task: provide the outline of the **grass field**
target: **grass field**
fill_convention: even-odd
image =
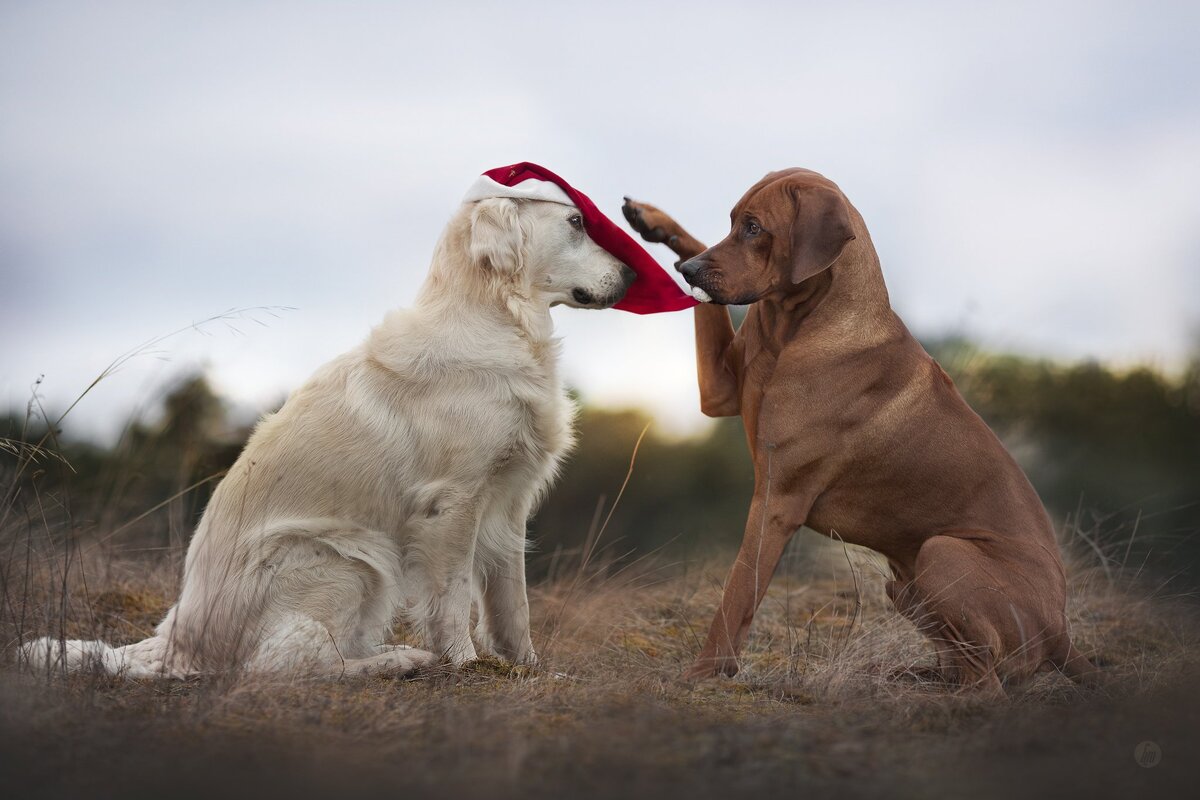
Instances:
[[[1015,788],[1031,797],[1083,793],[1125,797],[1183,788],[1200,775],[1200,629],[1189,601],[1168,599],[1148,581],[1075,559],[1070,613],[1077,644],[1106,669],[1105,688],[1084,691],[1054,673],[1012,690],[1007,703],[986,702],[930,681],[921,668],[933,663],[933,648],[890,608],[882,591],[882,575],[870,554],[812,539],[797,541],[759,614],[739,677],[688,686],[678,678],[695,653],[717,601],[728,559],[566,567],[530,590],[539,667],[514,669],[495,661],[424,673],[410,680],[364,679],[276,683],[242,677],[133,682],[93,675],[49,676],[16,669],[11,652],[16,640],[44,632],[127,643],[145,637],[175,598],[179,552],[119,555],[96,547],[66,552],[13,547],[5,554],[4,669],[0,676],[0,792],[9,797],[414,796],[522,797],[933,796],[1008,797]],[[1154,767],[1139,766],[1135,751],[1149,761],[1143,741],[1154,742],[1162,757]]]

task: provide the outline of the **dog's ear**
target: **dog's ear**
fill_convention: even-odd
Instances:
[[[794,190],[795,213],[791,233],[790,269],[792,282],[797,284],[830,267],[840,256],[847,244],[856,237],[852,227],[848,203],[838,191],[822,186],[810,186]]]
[[[490,198],[477,201],[471,215],[471,230],[469,250],[472,261],[478,266],[506,274],[516,274],[523,266],[523,242],[517,202],[507,198]]]

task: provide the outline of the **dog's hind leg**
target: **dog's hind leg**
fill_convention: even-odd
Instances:
[[[438,656],[431,652],[404,646],[382,646],[380,652],[371,656],[345,660],[338,664],[330,665],[329,674],[337,676],[370,675],[386,675],[396,677],[405,677],[420,669],[434,665],[439,661]]]
[[[338,644],[329,628],[317,620],[302,614],[292,612],[278,616],[273,626],[267,631],[254,655],[247,665],[248,672],[320,675],[336,677],[358,675],[389,675],[401,677],[438,662],[437,656],[431,652],[403,646],[376,646],[369,655],[346,652]]]
[[[1073,681],[1084,686],[1095,687],[1103,685],[1103,680],[1101,670],[1093,664],[1090,660],[1080,653],[1071,641],[1068,635],[1064,633],[1065,645],[1060,648],[1063,653],[1060,657],[1051,661],[1052,666],[1057,669]]]
[[[258,622],[245,635],[255,646],[245,665],[249,671],[323,674],[340,673],[344,665],[367,659],[361,666],[369,671],[408,671],[407,662],[419,663],[420,656],[382,654],[375,648],[387,635],[398,604],[397,576],[400,568],[395,546],[381,533],[308,520],[303,527],[292,525],[271,538],[257,555],[257,572],[264,601]]]
[[[917,556],[910,579],[889,582],[887,591],[898,611],[912,621],[937,649],[938,670],[945,680],[968,690],[999,698],[1006,696],[996,668],[998,658],[1004,654],[1002,638],[991,618],[994,604],[983,556],[974,543],[948,536],[933,536],[924,542]]]

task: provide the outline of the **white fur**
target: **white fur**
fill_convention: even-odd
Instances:
[[[702,303],[712,303],[712,298],[706,291],[699,287],[692,287],[691,291],[693,298]]]
[[[457,665],[477,657],[470,630],[473,602],[478,604],[477,640],[484,649],[516,662],[533,662],[524,563],[526,521],[572,442],[573,408],[559,383],[549,306],[575,303],[573,290],[584,289],[603,307],[619,300],[625,287],[620,263],[567,221],[577,210],[556,203],[494,198],[463,205],[444,232],[414,309],[390,313],[362,345],[325,365],[275,413],[261,420],[240,457],[216,490],[189,545],[180,598],[149,640],[116,649],[102,643],[41,639],[26,646],[24,656],[34,666],[90,667],[131,677],[158,675],[178,677],[233,668],[297,674],[404,673],[444,658]],[[429,650],[381,646],[398,616],[416,626]]]

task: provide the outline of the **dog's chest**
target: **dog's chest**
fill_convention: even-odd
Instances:
[[[741,397],[741,414],[751,443],[755,440],[764,398],[771,384],[778,361],[776,354],[748,343],[743,364],[740,389]]]
[[[572,407],[555,380],[549,379],[515,387],[509,400],[511,423],[491,470],[496,478],[509,478],[519,481],[547,480],[572,442]]]

